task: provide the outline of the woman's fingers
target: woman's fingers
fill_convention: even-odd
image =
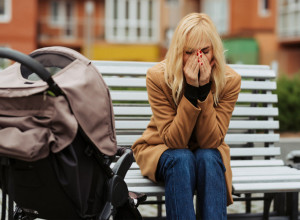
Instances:
[[[197,58],[196,54],[192,54],[188,59],[183,69],[184,73],[187,83],[196,87],[198,87],[199,83],[198,82],[198,78],[199,66],[197,60],[198,62],[198,56]]]
[[[211,66],[208,59],[207,58],[203,53],[203,52],[200,51],[199,54],[199,63],[200,73],[199,82],[198,82],[200,87],[208,83],[210,79],[211,71]]]

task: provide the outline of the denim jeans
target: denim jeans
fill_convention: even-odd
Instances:
[[[202,220],[218,220],[227,219],[226,204],[227,206],[227,193],[225,179],[225,168],[221,158],[220,152],[216,149],[197,149],[194,152],[188,149],[168,149],[161,155],[156,172],[156,177],[158,181],[163,181],[165,184],[165,202],[167,215],[167,219],[178,220],[191,220],[196,219],[193,201],[194,192],[197,191],[197,209]]]

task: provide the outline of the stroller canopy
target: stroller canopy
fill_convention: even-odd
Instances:
[[[114,155],[117,151],[114,122],[114,117],[109,90],[101,75],[88,59],[72,49],[61,47],[47,47],[35,51],[29,55],[41,63],[46,67],[57,68],[61,69],[52,76],[65,95],[55,96],[48,89],[47,83],[41,80],[32,80],[33,73],[29,71],[26,67],[18,63],[12,65],[0,72],[0,154],[7,155],[20,159],[31,161],[46,157],[50,151],[54,152],[59,152],[71,143],[77,134],[79,124],[86,135],[99,150],[104,154],[110,156]]]

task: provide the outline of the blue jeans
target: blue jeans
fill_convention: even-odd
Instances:
[[[196,189],[197,192],[197,207],[201,219],[206,220],[220,220],[227,219],[226,204],[227,206],[227,192],[225,180],[225,168],[221,158],[220,152],[216,149],[197,149],[194,152],[188,149],[168,149],[161,155],[156,172],[156,177],[158,181],[163,181],[165,184],[165,202],[167,215],[167,219],[178,220],[189,220],[196,219],[193,202],[193,196]]]

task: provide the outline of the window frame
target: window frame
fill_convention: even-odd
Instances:
[[[159,0],[105,0],[105,37],[106,41],[114,43],[125,43],[144,44],[159,43],[159,17],[160,11],[159,9],[160,5]]]
[[[268,17],[271,15],[270,2],[271,4],[270,0],[258,0],[258,13],[260,17]],[[265,7],[266,3],[268,6],[268,8]]]
[[[2,0],[4,3],[4,10],[3,14],[0,14],[0,23],[6,23],[10,22],[11,18],[11,14],[12,14],[11,10],[12,0]]]
[[[73,1],[67,0],[52,0],[48,3],[50,4],[49,11],[49,22],[50,26],[54,28],[58,28],[62,29],[63,33],[63,34],[60,35],[64,37],[62,38],[66,38],[70,39],[75,38],[77,32],[76,27],[76,15],[75,17],[76,10],[76,6]],[[69,4],[72,6],[71,9],[71,17],[73,17],[73,21],[68,21],[67,16],[67,11],[66,13],[67,8],[67,4]],[[57,16],[56,14],[57,18],[55,20],[53,14],[53,5],[56,4]],[[68,28],[71,30],[71,35],[67,34]]]

